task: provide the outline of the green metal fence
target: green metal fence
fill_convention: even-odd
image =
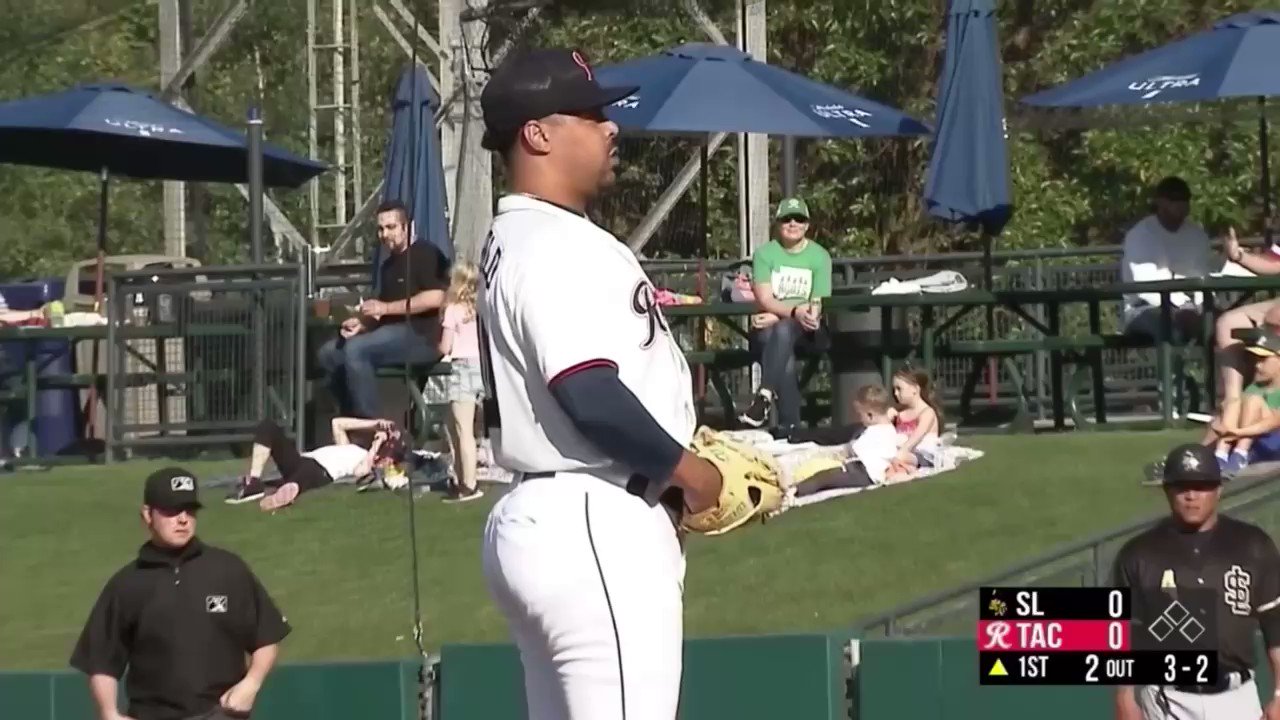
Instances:
[[[253,716],[257,720],[412,720],[420,718],[418,680],[421,663],[414,660],[283,664],[274,670],[256,701]],[[0,672],[0,718],[7,720],[88,720],[99,717],[89,693],[85,676],[74,670],[50,672]],[[128,707],[122,683],[119,692],[120,710]]]
[[[981,586],[1069,586],[1082,587],[1106,585],[1114,556],[1127,540],[1167,515],[1160,513],[1120,528],[1072,543],[1002,571],[995,575],[936,593],[857,622],[853,634],[861,638],[969,634],[978,615],[977,598]],[[1233,482],[1224,496],[1222,510],[1232,516],[1257,524],[1275,536],[1280,536],[1280,482],[1274,473]]]
[[[125,451],[150,447],[170,448],[235,443],[250,439],[253,427],[265,417],[295,430],[301,438],[305,389],[306,307],[301,268],[275,265],[112,272],[109,278],[107,300],[105,426],[108,461]]]

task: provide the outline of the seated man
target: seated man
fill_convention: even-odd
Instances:
[[[1280,460],[1280,329],[1265,327],[1244,345],[1254,360],[1254,383],[1244,389],[1242,398],[1225,403],[1221,412],[1212,422],[1202,444],[1215,447],[1218,463],[1223,472],[1236,472],[1252,462]]]
[[[378,235],[387,255],[379,269],[378,298],[364,301],[358,315],[343,322],[338,337],[329,341],[319,350],[319,363],[329,376],[330,386],[344,414],[367,418],[378,417],[376,368],[405,364],[427,364],[439,361],[440,312],[448,285],[443,259],[437,249],[428,242],[410,243],[407,210],[399,202],[388,202],[379,207],[377,214]]]
[[[396,425],[389,420],[337,417],[332,420],[333,443],[300,454],[293,441],[289,440],[280,426],[269,420],[264,420],[256,427],[248,474],[224,501],[228,504],[239,504],[261,499],[262,510],[275,510],[289,505],[303,492],[337,482],[365,479],[372,475],[375,468],[385,468],[402,460],[404,448]],[[273,460],[282,477],[274,494],[265,497],[265,485],[261,478],[268,459]],[[351,440],[350,433],[358,431],[375,431],[368,448]]]
[[[1128,231],[1123,242],[1122,279],[1126,284],[1189,278],[1207,278],[1212,270],[1209,238],[1201,227],[1189,219],[1191,193],[1186,181],[1176,177],[1166,177],[1154,188],[1153,212]],[[1162,298],[1160,292],[1125,294],[1123,319],[1125,332],[1146,336],[1154,340],[1159,337]],[[1170,295],[1173,312],[1173,342],[1182,344],[1198,336],[1200,329],[1202,298],[1200,293],[1189,294],[1178,292]]]
[[[777,207],[778,238],[757,248],[753,257],[752,289],[759,312],[752,316],[749,339],[752,355],[761,363],[762,383],[752,403],[738,419],[745,425],[758,428],[769,422],[776,407],[778,428],[785,430],[800,425],[801,398],[795,358],[797,347],[823,353],[831,341],[821,326],[821,301],[831,295],[832,260],[827,250],[807,237],[810,217],[806,202],[798,198],[787,198]]]
[[[1266,324],[1280,328],[1280,300],[1268,300],[1243,305],[1222,313],[1215,322],[1215,345],[1218,355],[1219,374],[1222,387],[1221,397],[1224,404],[1239,399],[1252,364],[1240,340],[1234,337],[1234,331],[1253,328]],[[1231,228],[1224,246],[1226,259],[1259,276],[1280,275],[1280,249],[1273,245],[1259,252],[1246,252],[1237,239],[1235,229]]]

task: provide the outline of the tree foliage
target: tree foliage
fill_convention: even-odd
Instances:
[[[1230,224],[1257,233],[1261,218],[1257,124],[1204,122],[1127,129],[1047,132],[1015,131],[1009,136],[1015,211],[1000,244],[1020,248],[1112,243],[1144,212],[1146,191],[1158,177],[1172,172],[1186,177],[1196,192],[1195,214],[1215,233]],[[945,40],[945,0],[792,0],[769,2],[768,61],[932,120]],[[801,140],[796,144],[801,192],[809,199],[822,237],[841,255],[932,252],[973,248],[974,239],[924,215],[920,198],[929,151],[924,138],[859,141]],[[1012,111],[1020,97],[1203,28],[1226,15],[1250,8],[1240,0],[1001,0],[999,14],[1007,103]],[[158,88],[157,5],[126,0],[5,0],[5,23],[0,29],[0,98],[15,98],[108,78]],[[238,127],[255,101],[263,106],[268,139],[304,153],[308,150],[305,0],[259,0],[187,90],[196,110]],[[98,180],[90,174],[0,165],[0,231],[8,250],[0,256],[0,276],[60,276],[69,261],[92,256],[96,228]],[[597,65],[652,53],[685,42],[708,41],[681,0],[567,0],[549,5],[525,42],[581,47]],[[361,3],[361,108],[366,193],[381,175],[391,89],[407,59],[366,3]],[[697,145],[690,140],[631,139],[618,199],[602,206],[603,222],[626,235]],[[246,258],[245,204],[234,188],[208,185],[193,188],[192,254],[209,263]],[[109,225],[112,251],[158,252],[162,247],[160,183],[122,180],[112,184]],[[723,256],[737,252],[737,173],[731,140],[711,159],[709,197],[710,253]],[[272,191],[273,198],[304,231],[309,220],[306,191]],[[701,5],[732,43],[736,20],[733,0],[702,0]],[[211,0],[190,3],[195,40],[224,6]],[[434,1],[405,2],[434,36],[436,28]],[[488,39],[495,46],[516,27],[516,18],[496,15]],[[780,195],[780,143],[771,142],[772,198]],[[332,127],[322,122],[317,137],[322,147],[331,140]]]

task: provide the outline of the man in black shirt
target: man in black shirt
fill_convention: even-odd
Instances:
[[[1222,475],[1211,448],[1190,443],[1170,451],[1163,466],[1163,483],[1172,516],[1128,541],[1117,554],[1113,571],[1112,586],[1131,588],[1136,617],[1154,617],[1178,589],[1207,589],[1215,591],[1214,608],[1218,639],[1219,676],[1211,686],[1164,686],[1118,687],[1116,698],[1118,720],[1280,720],[1280,689],[1263,710],[1259,702],[1254,669],[1253,637],[1260,627],[1265,640],[1272,674],[1280,676],[1280,552],[1268,534],[1254,525],[1218,514]]]
[[[377,213],[378,237],[387,253],[379,269],[378,298],[363,301],[358,315],[343,321],[338,337],[325,344],[319,351],[319,363],[329,375],[332,390],[343,406],[343,414],[370,419],[380,417],[377,399],[376,368],[404,364],[429,364],[439,360],[440,313],[448,285],[445,262],[438,250],[428,242],[410,243],[407,209],[399,202],[391,201],[379,206]]]
[[[290,633],[290,626],[246,564],[232,553],[202,543],[196,535],[196,513],[201,508],[195,477],[181,468],[165,468],[146,478],[141,516],[151,536],[136,558],[113,575],[98,597],[73,652],[70,664],[87,675],[100,720],[163,720],[247,718],[278,653],[278,644]],[[127,668],[128,716],[118,712],[117,685]]]

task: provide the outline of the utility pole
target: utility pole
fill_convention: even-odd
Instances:
[[[484,45],[489,0],[439,0],[439,41],[443,50],[440,67],[441,99],[451,98],[458,87],[465,83],[464,93],[446,111],[441,124],[441,142],[450,226],[456,260],[478,261],[479,251],[493,217],[492,154],[481,147],[483,121],[479,99],[485,77],[481,72],[488,66]],[[461,15],[465,5],[470,19],[464,22]]]
[[[182,15],[184,0],[158,0],[160,79],[160,87],[166,87],[180,68],[183,58]],[[164,253],[170,256],[185,257],[187,220],[186,188],[184,183],[175,181],[163,181],[163,225]]]
[[[358,205],[364,197],[361,148],[363,140],[358,111],[360,100],[359,24],[360,0],[306,0],[308,100],[308,150],[310,157],[328,163],[332,169],[308,184],[310,217],[308,242],[313,250],[329,250],[337,237],[350,223]],[[357,236],[354,251],[355,259],[364,259],[363,240]]]
[[[769,144],[767,134],[739,134],[740,219],[745,214],[744,232],[742,236],[742,256],[746,256],[768,241],[771,227],[769,189]],[[767,27],[766,0],[739,0],[739,47],[757,60],[767,63]],[[745,198],[740,189],[745,186]]]

